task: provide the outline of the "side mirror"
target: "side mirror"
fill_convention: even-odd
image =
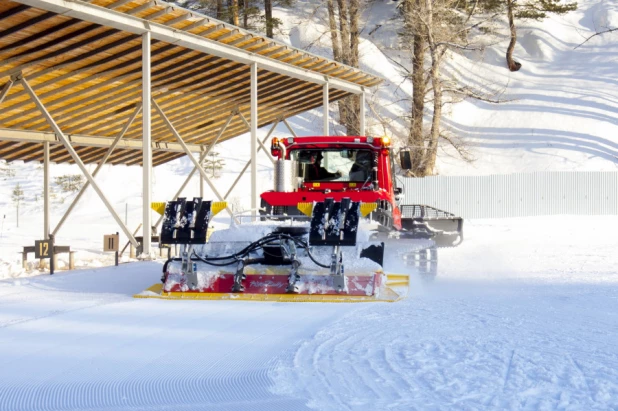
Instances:
[[[402,169],[406,170],[410,170],[412,167],[412,165],[410,151],[406,150],[407,151],[402,151],[398,154],[400,154],[400,164]]]
[[[403,193],[403,189],[400,187],[395,187],[394,190],[394,194],[397,195],[401,195]]]

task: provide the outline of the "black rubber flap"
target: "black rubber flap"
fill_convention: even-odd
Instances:
[[[354,246],[356,242],[359,219],[360,202],[353,202],[348,198],[344,198],[339,202],[335,202],[332,198],[328,198],[323,202],[319,202],[314,204],[311,222],[309,240],[309,244],[313,246]]]
[[[185,198],[180,198],[175,201],[171,201],[167,203],[161,230],[160,242],[164,244],[206,244],[208,226],[211,215],[211,201],[202,201],[202,198],[197,197],[192,200],[187,202]]]

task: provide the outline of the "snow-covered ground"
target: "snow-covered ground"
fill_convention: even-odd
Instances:
[[[308,304],[143,300],[130,297],[159,280],[161,265],[156,262],[137,262],[109,268],[87,269],[45,276],[0,281],[0,344],[3,356],[0,372],[0,410],[167,409],[260,410],[563,409],[618,409],[618,261],[616,232],[618,217],[558,217],[467,221],[467,239],[459,248],[440,250],[441,275],[432,284],[413,283],[410,296],[403,302],[388,304]]]
[[[465,241],[460,247],[440,250],[440,276],[431,284],[414,282],[407,300],[393,304],[304,304],[138,300],[131,297],[159,280],[162,262],[130,262],[126,255],[119,267],[110,266],[114,256],[102,253],[102,237],[120,230],[95,194],[89,190],[57,237],[58,243],[76,250],[77,271],[63,271],[69,258],[60,255],[60,270],[53,277],[38,271],[31,255],[28,269],[21,269],[20,248],[42,237],[42,169],[37,165],[15,163],[15,177],[0,177],[0,389],[0,410],[170,409],[263,410],[562,409],[618,409],[618,238],[618,217],[580,217],[560,216],[465,222]],[[437,170],[442,174],[486,174],[548,170],[615,170],[617,161],[618,59],[616,36],[598,37],[577,50],[573,48],[596,29],[617,25],[617,0],[582,0],[578,11],[541,22],[520,24],[516,58],[525,64],[520,72],[508,73],[502,60],[507,38],[488,48],[482,61],[478,55],[458,56],[447,69],[474,83],[505,88],[502,98],[513,100],[497,106],[467,101],[448,109],[447,125],[467,141],[477,161],[469,164],[441,154]],[[391,20],[398,2],[372,2],[365,12],[362,48],[362,68],[390,79],[369,100],[379,115],[393,123],[392,133],[401,129],[410,88],[389,58],[402,59],[396,48],[397,21]],[[141,222],[141,168],[105,167],[96,179],[131,231]],[[315,39],[324,33],[323,14],[315,13],[315,1],[298,1],[294,11],[276,9],[285,24],[281,39],[326,55],[328,49]],[[192,167],[188,159],[181,159],[155,169],[153,202],[170,200]],[[247,135],[216,147],[227,164],[216,185],[225,193],[248,158]],[[289,119],[299,136],[321,133],[320,109]],[[75,196],[59,192],[52,205],[52,230]],[[248,175],[231,194],[231,204],[241,209],[249,205]],[[263,154],[259,161],[259,190],[272,188],[272,167]],[[11,193],[18,182],[24,191],[18,229]],[[52,165],[52,175],[79,173],[74,166]],[[188,197],[200,194],[196,178],[183,193]],[[380,134],[384,131],[371,119],[369,133]],[[217,227],[227,223],[223,213],[214,221]],[[290,135],[281,125],[274,135]],[[204,197],[214,198],[207,186]]]

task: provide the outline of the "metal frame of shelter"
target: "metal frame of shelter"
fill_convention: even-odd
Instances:
[[[143,252],[149,255],[151,248],[151,191],[152,167],[187,155],[195,167],[178,192],[177,197],[197,171],[219,200],[225,200],[248,168],[251,175],[251,209],[257,209],[257,153],[261,149],[273,160],[265,144],[280,121],[296,136],[286,118],[323,105],[323,134],[329,135],[328,103],[355,94],[361,96],[360,132],[365,135],[365,90],[380,83],[381,78],[159,0],[5,0],[0,3],[0,159],[44,162],[44,239],[58,232],[88,186],[92,186],[131,243],[137,245],[136,239],[120,218],[94,179],[105,163],[143,166]],[[250,160],[225,195],[221,195],[200,165],[215,144],[247,132],[251,133]],[[49,201],[49,162],[65,162],[77,164],[87,181],[54,230],[50,230]],[[265,139],[258,140],[257,129],[268,125],[272,126]],[[85,165],[95,163],[97,167],[91,174]]]

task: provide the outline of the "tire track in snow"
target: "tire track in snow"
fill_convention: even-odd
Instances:
[[[48,372],[49,376],[41,381],[40,377],[37,386],[28,386],[28,382],[24,387],[23,382],[12,384],[15,392],[17,395],[24,389],[28,391],[30,395],[41,396],[38,392],[40,387],[47,387],[47,391],[52,393],[48,397],[57,401],[62,398],[67,398],[69,395],[61,395],[59,390],[63,389],[75,391],[74,387],[68,386],[53,382],[53,380],[69,373],[73,370],[83,367],[79,363],[74,366],[67,369],[59,374],[55,368],[51,368]],[[113,330],[117,325],[110,323],[106,326],[101,328],[96,332],[91,332],[81,336],[75,341],[84,344],[89,340],[95,339],[106,332]],[[184,310],[182,306],[177,306],[175,310],[165,310],[157,319],[170,321]],[[26,354],[20,358],[15,358],[8,361],[11,362],[21,360],[26,356],[32,356],[38,352],[42,353],[49,350],[49,347],[43,347],[37,351]],[[125,326],[131,327],[144,322],[144,318],[135,318]],[[139,300],[129,300],[128,309],[133,305],[143,303]],[[107,351],[102,352],[100,356],[107,355],[113,355],[111,346]],[[155,333],[148,335],[141,335],[132,340],[146,339]],[[80,408],[89,407],[89,404],[81,404]],[[99,305],[97,308],[105,309],[104,305]],[[70,315],[77,313],[73,312],[66,313]],[[33,402],[32,397],[27,401]],[[46,409],[45,406],[39,409]],[[78,396],[73,396],[73,398],[78,398]],[[18,407],[23,409],[23,405]],[[224,310],[221,307],[219,311]],[[211,314],[215,315],[216,311]]]
[[[504,376],[504,380],[502,388],[503,393],[504,392],[506,388],[510,375],[512,367],[514,357],[515,353],[515,349],[514,348],[511,352]]]
[[[573,365],[579,373],[587,389],[588,397],[589,395],[590,400],[594,401],[593,392],[593,391],[588,380],[588,378],[577,361],[573,358],[571,354],[568,354],[568,357]]]
[[[299,347],[293,362],[280,364],[272,374],[277,383],[287,380],[299,381],[295,386],[285,385],[278,391],[305,397],[320,410],[364,410],[379,409],[408,410],[418,408],[455,409],[475,409],[484,408],[503,409],[523,407],[569,407],[579,409],[618,409],[618,375],[618,355],[611,341],[618,337],[616,317],[607,307],[610,301],[590,304],[588,295],[569,287],[556,291],[554,285],[518,289],[502,288],[494,295],[490,290],[482,297],[452,294],[438,298],[420,298],[393,305],[375,306],[357,311],[344,317]],[[575,315],[582,305],[590,310],[581,319]],[[578,363],[567,358],[578,352]],[[595,317],[597,303],[603,315]],[[602,327],[606,338],[594,331]],[[565,292],[572,292],[568,299],[561,297]]]
[[[67,383],[62,378],[82,368],[82,364],[77,364],[72,367],[59,374],[51,375],[47,380],[40,383],[39,386],[48,387],[48,393],[47,397],[53,398],[57,401],[61,401],[59,405],[63,405],[67,398],[82,400],[92,398],[92,396],[79,396],[75,386],[71,383]],[[97,357],[113,356],[115,350],[128,346],[136,344],[138,340],[148,340],[162,331],[156,330],[149,334],[143,334],[129,339],[117,344],[113,344],[105,351],[101,352]],[[184,311],[182,306],[177,306],[175,310],[167,310],[157,318],[164,323],[178,317]],[[175,321],[175,324],[179,326],[190,325],[194,319],[186,316],[184,321]],[[79,408],[89,408],[95,405],[88,402],[84,402],[79,404]],[[208,316],[214,316],[223,311],[224,307],[219,307],[219,309],[211,311]],[[90,339],[101,333],[92,333],[81,339]],[[93,377],[90,373],[86,372],[83,378],[90,379]],[[135,319],[134,325],[144,320]],[[142,301],[136,300],[131,301],[138,304]],[[59,382],[49,382],[59,378]],[[71,394],[63,393],[63,389]],[[113,324],[108,327],[113,329]],[[122,374],[122,369],[118,371]],[[44,407],[40,409],[48,409]]]
[[[60,346],[69,342],[81,342],[88,339],[117,329],[119,324],[111,322],[105,326],[99,328],[95,331],[85,332],[81,331],[79,337],[74,337],[67,335],[65,340],[53,341],[37,350],[22,352],[22,356],[13,356],[2,363],[5,367],[13,362],[18,362],[28,357],[48,351],[53,349],[53,344]],[[67,310],[59,312],[53,315],[42,316],[32,321],[44,322],[42,320],[54,319],[56,316],[82,314],[87,315],[94,315],[98,309],[106,309],[112,305],[119,304],[113,308],[117,311],[123,311],[122,304],[127,304],[127,308],[132,307],[138,301],[131,299],[124,299],[120,301],[110,301],[106,303],[101,303],[90,306]],[[50,331],[58,328],[58,323],[47,321],[46,324],[37,324],[37,327],[29,326],[27,330],[31,337],[37,334],[44,334]],[[163,318],[168,317],[172,317],[183,310],[179,307],[175,310],[166,311],[162,314]],[[128,323],[124,322],[126,327],[134,327],[145,321],[140,318],[136,318]],[[22,336],[18,333],[14,333],[13,340],[19,340]],[[97,309],[90,313],[81,312],[90,309]],[[69,319],[64,319],[68,322],[72,321]],[[27,321],[21,324],[30,323],[31,322]]]
[[[182,377],[171,372],[161,379],[160,369],[149,367],[154,363],[171,366],[168,361],[163,360],[169,356],[169,350],[157,358],[153,359],[141,369],[136,370],[125,379],[131,381],[125,388],[135,383],[140,389],[128,391],[141,393],[139,400],[127,404],[133,407],[138,405],[152,403],[157,404],[164,400],[170,401],[175,398],[180,399],[198,395],[198,400],[207,400],[212,398],[203,397],[202,393],[209,392],[198,385],[201,361],[198,354],[193,356],[188,360],[179,357],[174,365],[188,365],[187,362],[195,364],[195,366],[184,368]],[[237,323],[231,323],[206,335],[188,341],[175,349],[181,352],[189,346],[196,344],[203,339],[218,332],[223,332],[227,329],[237,326],[242,327],[251,322],[259,315],[268,314],[272,309],[265,312],[247,316]],[[220,370],[216,370],[210,378],[218,382],[221,378],[219,374]],[[155,397],[164,392],[167,398]],[[153,393],[153,382],[156,387]]]
[[[248,403],[257,400],[269,404],[271,399],[283,409],[304,409],[304,401],[296,398],[280,398],[267,390],[271,384],[270,371],[277,363],[273,358],[289,349],[290,336],[306,333],[306,328],[332,318],[333,308],[304,307],[275,304],[246,305],[240,310],[236,304],[217,303],[186,305],[188,302],[157,302],[163,307],[177,306],[184,314],[178,314],[179,320],[170,319],[174,316],[165,308],[169,318],[161,318],[162,322],[169,322],[169,328],[134,338],[122,337],[120,342],[114,342],[108,350],[96,351],[77,362],[28,385],[23,380],[2,389],[4,393],[0,398],[0,410],[24,409],[35,410],[76,409],[130,409],[193,404],[231,404],[229,409],[236,409],[234,404],[244,401]],[[145,352],[139,362],[119,370],[120,378],[113,378],[108,369],[102,375],[89,367],[99,367],[107,357],[112,358],[120,353],[128,354],[137,346],[144,346]],[[109,307],[99,307],[92,312],[64,314],[68,318],[95,317],[101,312],[108,311]],[[89,345],[97,338],[96,332],[82,337],[82,344]],[[149,341],[155,341],[162,337],[158,352],[147,348]],[[196,332],[181,332],[182,337],[172,336],[176,330],[194,330]],[[115,313],[132,308],[128,306],[114,309]],[[274,409],[271,405],[265,405],[263,409]],[[55,321],[44,318],[41,322]]]

